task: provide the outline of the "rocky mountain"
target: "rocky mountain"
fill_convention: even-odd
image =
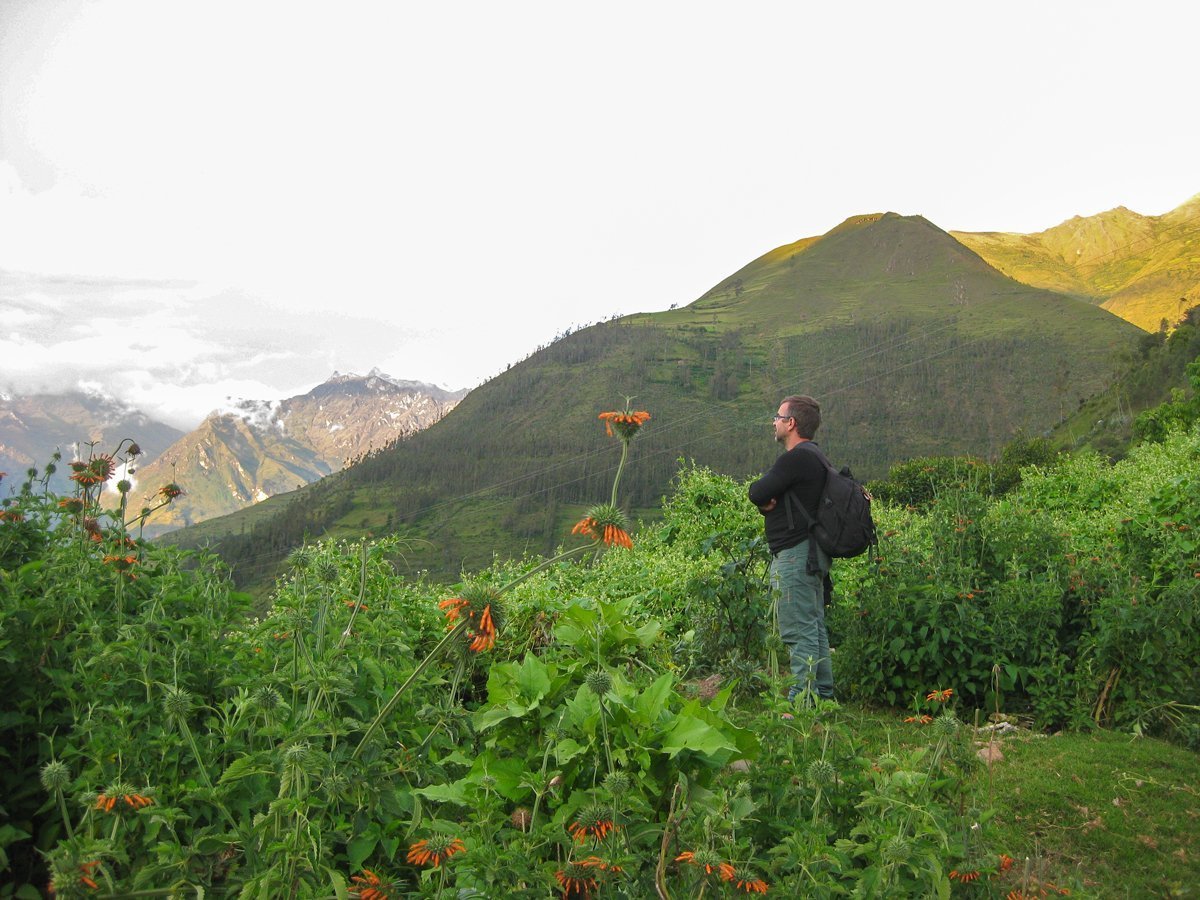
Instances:
[[[1028,286],[1005,275],[948,233],[920,217],[889,213],[855,216],[828,232],[771,250],[725,279],[686,307],[632,316],[581,329],[533,355],[475,390],[439,424],[355,466],[271,503],[170,535],[172,543],[213,546],[247,583],[271,578],[273,563],[303,541],[324,534],[392,531],[409,540],[408,564],[452,577],[501,557],[553,552],[587,505],[608,497],[619,452],[595,418],[600,411],[620,409],[627,398],[652,414],[623,470],[620,501],[636,511],[654,509],[684,458],[739,478],[763,471],[778,452],[771,438],[770,415],[786,393],[809,393],[821,400],[825,422],[818,438],[835,463],[851,465],[858,477],[881,477],[897,461],[923,455],[998,454],[1018,431],[1041,435],[1114,379],[1146,333],[1107,311],[1071,295]]]
[[[176,482],[186,493],[170,506],[156,513],[146,529],[147,537],[241,509],[275,495],[295,490],[412,435],[439,420],[463,398],[465,390],[451,392],[429,384],[394,379],[374,369],[366,376],[338,373],[305,394],[278,401],[240,401],[210,414],[198,428],[183,436],[135,474],[134,496],[153,494],[163,483]]]
[[[1155,332],[1165,323],[1169,329],[1181,320],[1189,308],[1200,304],[1200,193],[1179,207],[1161,216],[1145,216],[1122,207],[1088,217],[1075,217],[1052,228],[1033,234],[951,232],[953,236],[1003,273],[1025,284],[1064,293],[1095,303],[1146,330]]]
[[[0,470],[9,473],[9,484],[24,478],[28,469],[35,468],[42,472],[56,450],[68,461],[78,453],[86,457],[91,442],[99,453],[112,451],[122,439],[129,438],[137,442],[148,459],[157,456],[184,434],[176,428],[154,420],[128,405],[99,393],[78,391],[66,394],[15,396],[0,394]],[[60,463],[58,472],[51,477],[51,487],[58,492],[69,491],[68,467]]]

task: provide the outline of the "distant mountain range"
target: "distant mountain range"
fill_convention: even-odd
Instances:
[[[244,400],[210,414],[194,431],[184,434],[110,400],[83,395],[12,398],[0,405],[0,461],[19,472],[59,447],[69,461],[81,436],[96,442],[97,452],[110,451],[123,436],[135,438],[143,451],[142,462],[131,472],[133,508],[169,481],[183,486],[185,494],[152,518],[144,531],[148,537],[234,511],[317,480],[413,434],[439,420],[462,399],[467,391],[449,391],[422,382],[398,380],[373,369],[367,376],[338,373],[306,394],[277,401]],[[62,474],[57,489],[70,487]]]
[[[1145,216],[1121,207],[1090,217],[1075,217],[1046,231],[1030,234],[950,232],[953,236],[1003,273],[1022,283],[1075,296],[1098,305],[1152,333],[1164,325],[1172,328],[1192,306],[1200,304],[1200,193],[1179,207],[1161,216]]]
[[[88,456],[88,444],[93,444],[99,453],[111,450],[124,438],[135,439],[148,458],[155,457],[184,435],[180,430],[152,419],[143,413],[117,400],[95,393],[79,391],[60,395],[0,396],[0,471],[8,472],[10,485],[24,479],[29,469],[37,469],[40,477],[55,451],[61,452],[64,460],[49,481],[56,492],[70,491],[69,469],[66,463],[77,454]]]
[[[173,544],[212,546],[246,583],[266,581],[288,549],[321,535],[392,531],[409,540],[408,564],[451,578],[494,559],[554,551],[587,504],[607,498],[618,452],[596,421],[598,412],[620,408],[627,398],[653,416],[638,438],[624,473],[620,501],[635,511],[653,512],[683,458],[739,478],[763,471],[777,454],[768,418],[786,393],[810,393],[822,401],[825,421],[818,438],[831,457],[866,478],[881,477],[898,461],[926,455],[997,455],[1018,433],[1045,434],[1122,376],[1150,335],[1102,306],[1130,311],[1159,284],[1190,299],[1200,279],[1194,200],[1179,210],[1134,228],[1134,218],[1117,210],[1034,236],[952,235],[921,217],[884,213],[854,216],[828,232],[773,249],[723,280],[686,307],[628,317],[578,330],[476,389],[439,424],[353,467],[247,513],[233,514],[169,536]],[[1115,222],[1130,225],[1122,244]],[[1054,274],[1054,289],[1040,283]]]

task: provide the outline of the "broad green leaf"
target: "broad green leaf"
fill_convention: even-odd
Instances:
[[[517,678],[523,696],[532,702],[530,708],[550,691],[551,684],[549,671],[546,665],[535,655],[531,653],[527,653],[521,665]]]
[[[564,765],[571,760],[580,755],[586,752],[588,748],[571,738],[567,738],[556,742],[554,749],[555,756],[559,765]]]
[[[580,685],[575,696],[566,702],[567,722],[574,727],[579,728],[590,734],[594,733],[600,710],[599,698],[585,685]]]
[[[642,720],[648,724],[652,725],[656,723],[672,693],[675,681],[674,676],[670,673],[664,673],[655,682],[645,689],[637,699],[635,707]]]
[[[377,834],[367,833],[354,837],[347,845],[346,850],[349,862],[349,870],[356,873],[361,867],[363,862],[368,858],[378,845],[379,839]]]
[[[415,789],[414,793],[438,802],[447,802],[462,806],[469,806],[473,804],[473,797],[475,793],[474,785],[469,785],[465,778],[456,782],[449,784],[431,785],[427,787]],[[467,787],[471,787],[472,800],[467,798]]]
[[[711,756],[723,751],[733,752],[737,750],[735,743],[715,728],[698,718],[681,714],[663,740],[663,750],[673,757],[683,750],[690,750]]]
[[[531,708],[519,703],[511,702],[504,706],[496,707],[490,707],[479,710],[473,717],[472,721],[477,731],[482,731],[492,727],[501,722],[511,718],[522,718]]]

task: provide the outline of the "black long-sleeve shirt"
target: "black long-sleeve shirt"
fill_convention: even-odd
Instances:
[[[777,500],[774,509],[764,514],[766,539],[771,552],[776,554],[807,539],[809,531],[808,523],[804,516],[793,508],[789,528],[786,495],[789,489],[814,519],[825,483],[827,470],[820,456],[811,449],[805,448],[803,441],[777,458],[771,469],[751,484],[748,491],[751,502],[760,507],[773,499]]]

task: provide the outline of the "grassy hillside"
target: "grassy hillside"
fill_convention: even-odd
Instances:
[[[1164,320],[1172,328],[1190,307],[1200,304],[1200,194],[1163,216],[1144,216],[1121,207],[1090,217],[1075,217],[1051,229],[1031,235],[952,232],[955,237],[1005,274],[1018,281],[1091,301],[1148,331],[1158,331]]]
[[[619,454],[595,416],[621,406],[626,395],[654,416],[639,439],[623,481],[623,501],[636,511],[655,508],[682,458],[691,458],[722,472],[741,478],[764,469],[777,455],[768,418],[782,395],[803,391],[821,399],[826,422],[819,437],[827,452],[865,477],[881,476],[898,460],[927,454],[995,454],[1018,429],[1037,434],[1053,426],[1116,377],[1119,355],[1132,352],[1143,332],[1091,304],[1013,282],[925,219],[886,214],[853,218],[825,235],[774,250],[740,270],[685,308],[597,325],[570,335],[472,392],[450,415],[429,430],[299,492],[279,514],[250,522],[236,515],[206,523],[205,536],[226,535],[215,546],[247,579],[262,578],[288,549],[315,535],[391,531],[413,538],[410,563],[446,575],[525,551],[546,552],[565,536],[578,506],[605,498]],[[186,530],[168,539],[193,544],[201,535]]]
[[[1052,436],[1053,444],[1063,449],[1091,448],[1113,457],[1123,455],[1133,436],[1133,424],[1138,414],[1169,400],[1173,390],[1189,391],[1186,366],[1200,357],[1200,307],[1193,307],[1175,330],[1168,335],[1161,332],[1144,335],[1129,358],[1127,368],[1113,384],[1090,399],[1056,428]]]

